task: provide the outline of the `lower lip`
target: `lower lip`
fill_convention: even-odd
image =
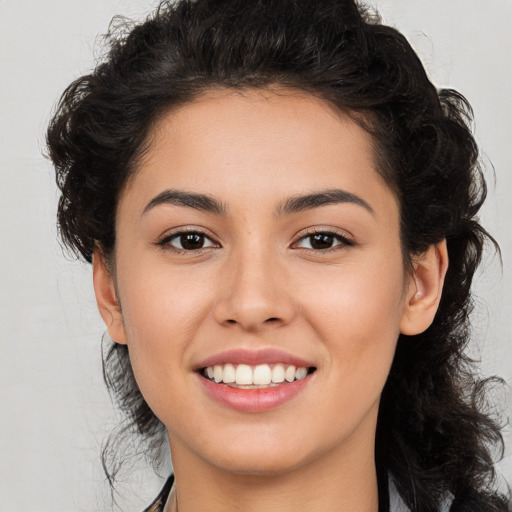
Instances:
[[[287,383],[272,387],[260,389],[241,389],[228,386],[224,384],[218,384],[207,379],[198,374],[198,376],[208,395],[221,404],[235,410],[246,412],[263,412],[280,406],[297,396],[308,384],[313,374],[310,374],[303,379],[295,381],[291,383]]]

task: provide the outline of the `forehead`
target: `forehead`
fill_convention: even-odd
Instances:
[[[235,91],[230,89],[211,90],[192,102],[171,110],[160,117],[150,133],[148,148],[125,192],[149,197],[166,188],[190,190],[215,195],[227,200],[280,200],[284,194],[290,196],[323,189],[343,188],[354,193],[377,191],[391,193],[376,169],[371,136],[353,120],[326,101],[305,92],[283,88]]]

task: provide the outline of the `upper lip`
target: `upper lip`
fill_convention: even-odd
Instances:
[[[315,365],[311,362],[278,349],[270,348],[253,351],[245,349],[232,349],[215,354],[203,360],[194,367],[197,370],[216,365],[230,364],[245,364],[253,366],[261,364],[266,364],[281,363],[308,368]]]

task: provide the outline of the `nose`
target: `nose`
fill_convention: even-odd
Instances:
[[[219,277],[219,293],[214,308],[214,316],[217,322],[228,327],[237,326],[247,331],[258,331],[289,324],[294,316],[295,310],[290,280],[286,271],[277,261],[277,257],[270,254],[257,253],[248,251],[244,254],[233,255],[230,261],[225,262],[225,269]]]

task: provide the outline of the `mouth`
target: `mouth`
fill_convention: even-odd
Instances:
[[[225,364],[217,364],[201,368],[199,372],[201,376],[216,384],[223,384],[226,386],[237,389],[265,389],[290,384],[304,379],[309,375],[316,371],[315,367],[298,366],[285,363],[275,363],[252,365],[242,363],[238,364],[227,363]]]
[[[201,362],[195,367],[195,372],[203,389],[208,397],[222,406],[244,413],[261,413],[276,409],[304,395],[316,379],[317,367],[313,365],[311,361],[278,349],[267,348],[254,351],[239,349],[234,349],[212,355]]]

